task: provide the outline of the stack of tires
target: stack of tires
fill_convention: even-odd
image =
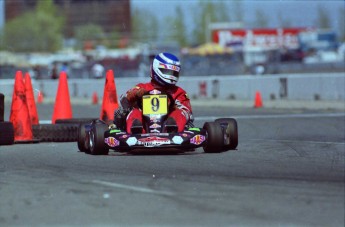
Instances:
[[[44,124],[34,125],[32,126],[33,134],[34,138],[40,140],[40,142],[74,142],[78,140],[78,133],[79,125],[82,123],[89,123],[94,119],[88,118],[80,118],[78,119],[57,119],[55,123],[56,124]]]
[[[13,124],[10,122],[5,122],[4,119],[4,96],[1,92],[0,95],[0,145],[10,145],[14,143],[14,131]]]
[[[55,124],[44,124],[32,125],[33,138],[32,142],[74,142],[78,140],[78,131],[80,123],[89,123],[95,119],[91,118],[81,118],[77,119],[57,119]],[[4,122],[4,102],[5,96],[0,92],[0,145],[9,145],[14,144],[14,128],[12,122]]]

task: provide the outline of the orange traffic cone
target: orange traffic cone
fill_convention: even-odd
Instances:
[[[97,105],[98,103],[98,97],[97,92],[94,92],[92,96],[92,104]]]
[[[26,73],[25,76],[25,90],[26,98],[29,114],[31,120],[31,124],[33,125],[37,125],[39,124],[39,120],[37,110],[35,101],[33,91],[31,80],[29,73]]]
[[[58,88],[54,106],[54,110],[52,118],[52,124],[55,124],[55,120],[58,119],[68,119],[72,118],[72,111],[69,93],[68,85],[67,80],[67,76],[66,72],[61,72],[60,74]]]
[[[263,107],[263,104],[261,94],[258,90],[255,95],[254,108],[259,108]]]
[[[44,97],[42,92],[40,91],[38,91],[37,99],[37,103],[39,103],[39,104],[43,103]]]
[[[101,110],[100,119],[106,122],[111,121],[114,119],[114,110],[118,108],[118,104],[116,88],[114,78],[114,74],[112,70],[108,70],[106,74],[106,79],[105,83],[104,92]]]
[[[26,99],[25,85],[24,84],[23,75],[21,71],[17,71],[15,77],[14,89],[12,97],[11,109],[10,118],[10,122],[12,122],[14,129],[14,142],[29,142],[33,140],[32,126]]]

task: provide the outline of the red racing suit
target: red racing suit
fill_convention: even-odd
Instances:
[[[142,113],[137,105],[137,101],[141,99],[143,95],[155,89],[159,90],[166,93],[172,97],[175,102],[175,104],[172,110],[167,116],[174,119],[178,127],[178,133],[184,130],[185,125],[193,122],[192,109],[189,98],[185,90],[177,86],[163,87],[152,81],[148,83],[142,83],[138,84],[134,87],[127,91],[125,95],[121,96],[120,101],[120,108],[131,109],[130,113],[127,115],[126,124],[126,130],[129,134],[134,120],[137,119],[142,123]]]

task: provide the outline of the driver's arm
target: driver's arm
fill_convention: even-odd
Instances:
[[[175,107],[176,109],[180,109],[183,115],[186,117],[187,123],[189,122],[193,122],[194,120],[193,114],[192,113],[192,109],[189,97],[188,96],[185,92],[180,95],[178,95],[175,101]]]
[[[136,86],[127,91],[125,95],[121,95],[119,104],[119,108],[115,110],[114,115],[114,122],[117,126],[122,127],[126,118],[126,117],[133,108],[137,107],[137,101],[145,94],[146,90],[138,86]]]

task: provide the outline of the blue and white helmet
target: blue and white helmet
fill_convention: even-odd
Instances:
[[[177,82],[179,78],[180,66],[180,62],[178,58],[172,54],[168,53],[161,53],[157,55],[156,55],[153,61],[151,68],[151,77],[154,81],[163,86],[175,85]]]

